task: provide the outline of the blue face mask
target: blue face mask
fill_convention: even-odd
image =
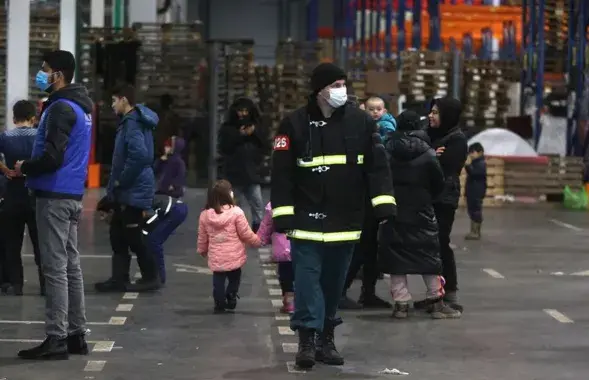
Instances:
[[[49,82],[49,74],[41,70],[36,74],[35,83],[36,81],[36,86],[42,91],[46,91],[52,86]]]

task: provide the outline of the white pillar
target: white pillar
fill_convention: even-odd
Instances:
[[[90,12],[90,16],[91,20],[90,25],[91,27],[102,28],[105,26],[105,0],[91,0]]]
[[[77,0],[60,0],[60,42],[59,49],[71,52],[76,57],[76,45],[77,23]]]
[[[28,99],[29,95],[29,85],[31,81],[29,73],[29,43],[30,21],[30,1],[11,1],[8,8],[7,27],[6,78],[6,109],[5,113],[6,117],[5,124],[9,130],[14,128],[12,110],[14,103],[19,100]]]
[[[157,0],[129,0],[128,5],[128,21],[130,26],[137,22],[142,23],[156,23],[158,20],[157,14],[158,2]]]

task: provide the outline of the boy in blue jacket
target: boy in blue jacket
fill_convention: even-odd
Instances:
[[[465,168],[467,176],[466,178],[465,191],[468,213],[471,220],[471,232],[465,236],[465,240],[479,240],[481,237],[482,211],[483,203],[486,193],[487,185],[487,173],[486,164],[483,146],[479,143],[474,143],[468,147],[468,158],[466,162]]]
[[[365,104],[365,110],[368,112],[372,119],[376,121],[378,132],[381,138],[383,144],[385,144],[391,134],[395,131],[397,127],[397,123],[395,119],[392,115],[387,112],[384,100],[379,97],[370,97]]]

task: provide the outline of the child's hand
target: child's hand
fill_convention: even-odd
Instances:
[[[472,156],[470,155],[469,154],[466,160],[465,165],[470,165],[472,162]]]
[[[206,258],[208,254],[206,253],[208,252],[200,252],[200,255],[204,258]]]
[[[437,156],[441,156],[444,152],[445,151],[445,147],[442,146],[442,147],[437,148],[436,150],[436,154]]]

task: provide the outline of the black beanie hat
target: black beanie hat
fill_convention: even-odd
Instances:
[[[343,79],[347,79],[345,72],[337,66],[331,63],[321,63],[314,69],[311,75],[311,87],[313,94],[316,94],[326,87],[330,85],[335,81]]]
[[[410,131],[417,130],[421,129],[421,117],[415,112],[411,110],[406,110],[401,113],[397,118],[397,129],[400,131]]]

